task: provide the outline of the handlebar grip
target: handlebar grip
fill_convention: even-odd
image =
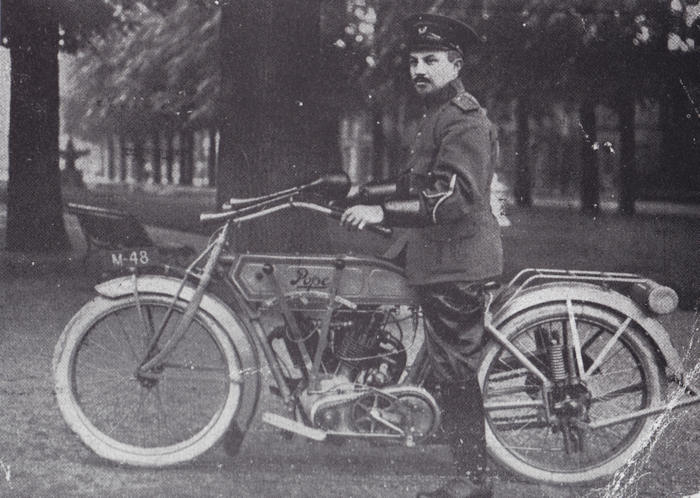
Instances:
[[[391,228],[381,224],[377,225],[369,224],[365,225],[365,229],[383,236],[389,238],[393,235],[393,231]],[[331,208],[329,216],[340,221],[343,211]]]
[[[202,223],[217,222],[225,220],[231,216],[231,212],[224,212],[200,213],[199,217],[199,221]]]

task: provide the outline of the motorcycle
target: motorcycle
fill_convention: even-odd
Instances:
[[[229,200],[222,212],[201,214],[201,221],[220,223],[203,252],[177,277],[138,268],[151,257],[146,249],[111,260],[133,262],[133,273],[97,284],[97,296],[80,309],[66,326],[56,346],[52,365],[58,406],[68,425],[90,449],[103,458],[122,464],[152,467],[174,465],[194,459],[224,439],[228,451],[235,453],[258,408],[264,372],[272,374],[271,390],[283,399],[286,413],[264,413],[261,420],[286,432],[319,441],[357,439],[413,446],[437,441],[441,414],[438,401],[423,385],[429,370],[424,347],[423,317],[418,300],[399,266],[381,257],[348,255],[237,254],[230,249],[236,228],[245,222],[288,209],[307,210],[338,218],[341,212],[328,203],[344,197],[350,185],[345,175],[328,175],[316,181],[256,198]],[[502,466],[528,479],[552,483],[583,483],[610,475],[636,453],[652,430],[652,416],[668,409],[663,391],[670,378],[685,386],[687,394],[675,407],[700,402],[692,386],[685,385],[682,362],[656,315],[673,312],[679,299],[674,291],[637,274],[525,268],[503,287],[489,287],[484,324],[488,337],[477,374],[484,398],[487,445],[491,457]],[[367,228],[388,235],[388,227],[376,226]]]

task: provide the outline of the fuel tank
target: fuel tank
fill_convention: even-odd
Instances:
[[[278,282],[284,294],[306,291],[329,292],[334,281],[334,272],[340,272],[337,295],[358,304],[418,304],[417,296],[412,288],[408,286],[403,269],[387,261],[373,257],[345,255],[338,256],[326,255],[241,254],[233,257],[229,277],[247,300],[257,303],[277,296],[276,286]]]

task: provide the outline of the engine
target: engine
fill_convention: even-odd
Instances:
[[[397,384],[406,366],[407,360],[405,341],[410,345],[416,337],[416,322],[410,339],[404,338],[404,329],[410,328],[401,324],[411,316],[399,317],[397,307],[367,306],[352,310],[336,310],[332,317],[327,345],[321,356],[321,383],[314,388],[302,384],[304,361],[300,346],[303,345],[312,360],[318,350],[324,310],[308,308],[293,310],[300,337],[294,334],[287,325],[279,327],[270,336],[271,341],[282,340],[294,368],[289,369],[287,383],[296,388],[299,399],[308,417],[314,425],[336,436],[399,439],[410,445],[424,440],[433,434],[439,424],[439,409],[432,396],[421,387]],[[295,378],[292,371],[299,372]]]
[[[386,310],[379,307],[366,307],[355,310],[340,310],[335,312],[330,323],[328,344],[322,354],[321,373],[342,377],[347,382],[376,387],[380,387],[397,383],[406,365],[407,356],[402,340],[403,332],[393,310]],[[287,325],[277,329],[271,338],[279,338],[283,340],[292,362],[296,370],[302,370],[303,361],[299,343],[303,343],[312,359],[317,351],[322,318],[320,312],[306,310],[293,312],[302,336],[296,339]]]

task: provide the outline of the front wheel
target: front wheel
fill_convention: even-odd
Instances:
[[[57,402],[66,422],[88,447],[102,457],[116,462],[139,466],[166,466],[191,460],[212,447],[226,431],[240,406],[241,396],[241,362],[228,336],[218,323],[201,310],[196,313],[187,331],[164,361],[143,376],[138,370],[152,336],[165,320],[162,336],[155,349],[159,349],[172,334],[184,311],[185,303],[178,301],[169,312],[172,297],[143,294],[138,297],[128,296],[113,300],[99,297],[84,306],[66,327],[55,349],[53,365]]]
[[[639,450],[652,428],[653,419],[649,417],[618,423],[597,429],[586,429],[586,422],[602,421],[662,403],[663,391],[658,367],[653,350],[636,324],[603,308],[584,303],[574,304],[569,310],[565,303],[552,303],[526,311],[503,324],[501,330],[530,361],[552,381],[555,376],[561,379],[559,391],[549,394],[549,420],[546,414],[541,381],[522,366],[516,358],[500,344],[492,343],[486,348],[479,370],[479,380],[482,387],[486,416],[486,435],[489,452],[498,462],[519,475],[542,482],[575,484],[594,481],[612,474]],[[574,352],[572,334],[578,335],[584,372],[589,376],[581,383],[571,380],[579,377],[578,367],[571,368]],[[562,355],[552,359],[553,344],[563,343]]]

